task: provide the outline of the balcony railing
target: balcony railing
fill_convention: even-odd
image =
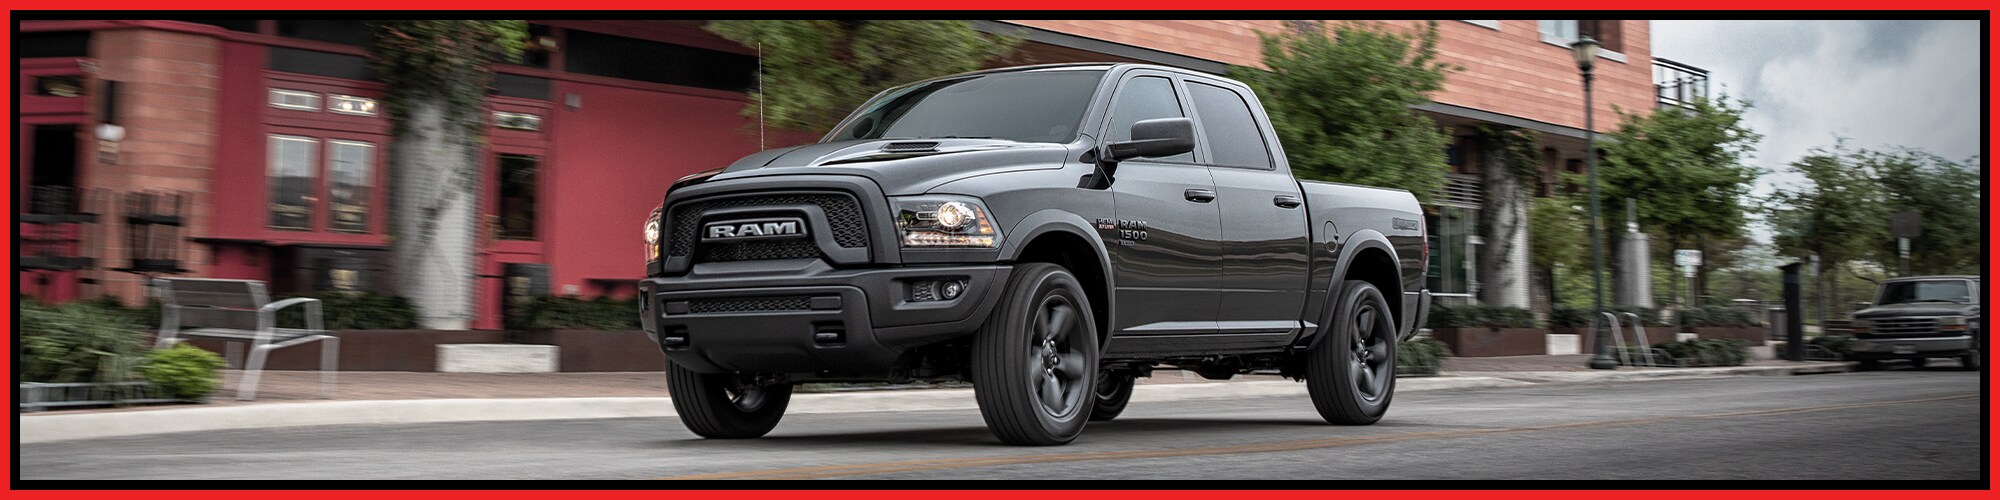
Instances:
[[[1707,70],[1670,60],[1656,57],[1653,64],[1653,79],[1655,83],[1657,100],[1660,108],[1673,107],[1690,107],[1693,100],[1707,98],[1709,94],[1709,74]]]

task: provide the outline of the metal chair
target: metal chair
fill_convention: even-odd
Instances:
[[[320,300],[310,298],[292,298],[270,303],[264,282],[247,280],[171,278],[156,280],[156,287],[162,302],[163,316],[156,348],[168,348],[185,337],[218,338],[231,343],[248,342],[251,347],[243,378],[239,383],[237,400],[253,401],[269,351],[321,340],[321,390],[323,398],[331,398],[336,381],[339,339],[323,328]],[[305,305],[306,328],[276,328],[276,312],[297,305]]]

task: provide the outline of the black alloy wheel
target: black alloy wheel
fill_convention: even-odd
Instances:
[[[761,437],[773,430],[787,409],[794,387],[788,383],[761,382],[754,377],[727,373],[715,374],[698,373],[669,361],[668,378],[671,400],[680,418],[690,431],[705,438],[716,439],[740,439]]]
[[[1079,282],[1069,272],[1054,264],[1034,263],[1018,267],[1000,304],[976,336],[973,352],[973,379],[975,394],[989,429],[1005,443],[1021,445],[1055,445],[1068,443],[1079,435],[1093,408],[1098,345],[1088,301]]]
[[[1095,405],[1090,415],[1090,421],[1109,421],[1114,419],[1124,411],[1132,395],[1136,382],[1136,377],[1131,373],[1100,370],[1094,394]]]
[[[1393,313],[1379,290],[1366,281],[1350,280],[1345,283],[1341,301],[1329,328],[1306,354],[1308,392],[1317,410],[1328,422],[1343,425],[1368,425],[1378,421],[1390,405],[1395,385],[1395,359],[1397,336]]]

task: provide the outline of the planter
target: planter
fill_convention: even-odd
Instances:
[[[491,330],[343,330],[330,333],[340,339],[338,371],[380,371],[433,372],[437,365],[437,346],[443,344],[487,344],[508,342],[507,332]],[[266,364],[266,370],[318,370],[320,352],[317,346],[309,345],[272,350]],[[227,357],[227,342],[219,339],[194,338],[187,341],[194,345]],[[248,346],[246,342],[239,346],[239,356],[247,357]],[[241,359],[234,362],[240,368]]]
[[[1549,330],[1550,333],[1579,335],[1582,354],[1592,354],[1596,353],[1595,334],[1587,327],[1554,327]],[[1644,327],[1645,339],[1649,346],[1676,341],[1676,337],[1671,327]],[[1629,346],[1640,344],[1639,339],[1628,325],[1621,325],[1620,331],[1616,332],[1625,344]]]
[[[23,411],[37,411],[54,408],[190,402],[169,396],[166,390],[146,381],[111,383],[46,383],[24,382],[17,385],[17,408]]]
[[[558,372],[663,372],[666,368],[664,355],[659,346],[640,330],[546,330],[521,332],[517,342],[528,344],[553,345],[559,347]]]
[[[1767,343],[1767,338],[1766,328],[1759,326],[1735,326],[1731,327],[1695,327],[1690,330],[1702,339],[1734,339],[1746,341],[1752,346],[1761,346]]]
[[[1546,353],[1546,335],[1548,330],[1536,328],[1440,328],[1432,330],[1430,336],[1449,345],[1454,355],[1461,357],[1476,357],[1542,355]]]

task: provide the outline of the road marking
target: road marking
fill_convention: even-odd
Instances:
[[[1471,437],[1559,430],[1584,429],[1640,425],[1686,419],[1718,419],[1814,412],[1973,399],[1981,396],[1973,394],[1919,399],[1785,408],[1736,412],[1566,423],[1518,427],[1451,430],[1354,437],[1345,437],[1173,449],[1090,452],[1034,455],[950,458],[702,474],[658,478],[670,480],[724,479],[810,479],[1022,464],[1180,457],[1293,451],[1430,439]]]

